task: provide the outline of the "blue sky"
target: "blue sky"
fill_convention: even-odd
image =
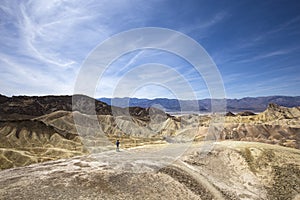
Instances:
[[[83,0],[65,1],[61,0],[45,1],[21,1],[5,0],[0,2],[0,76],[1,94],[8,95],[37,95],[60,94],[73,94],[75,82],[82,65],[92,50],[103,41],[113,35],[133,28],[154,27],[160,27],[175,30],[183,33],[200,43],[216,64],[224,82],[226,97],[231,98],[240,98],[249,96],[287,95],[300,96],[300,2],[291,0],[287,1],[228,1],[177,1],[173,0],[141,1],[91,1]],[[151,66],[144,64],[151,63],[158,63],[169,66],[184,78],[199,99],[210,97],[205,81],[190,69],[194,68],[183,59],[169,53],[156,50],[138,50],[122,56],[108,67],[104,75],[100,77],[94,97],[112,97],[119,81],[126,76],[128,83],[137,76],[153,77],[153,80],[169,78],[175,89],[153,84],[136,87],[135,91],[126,91],[126,87],[122,87],[122,95],[147,98],[165,97],[170,98],[179,97],[190,98],[186,91],[186,86],[179,81],[173,71],[165,74],[157,70],[148,71]],[[142,65],[146,66],[143,71]],[[133,70],[139,67],[140,70]]]

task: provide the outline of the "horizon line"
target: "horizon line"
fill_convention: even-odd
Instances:
[[[0,93],[0,96],[3,96],[11,98],[14,97],[20,97],[24,96],[29,97],[37,97],[56,96],[67,96],[80,95],[87,96],[91,98],[93,98],[97,100],[102,98],[111,99],[139,99],[154,100],[159,99],[178,100],[191,100],[189,101],[196,100],[202,100],[213,99],[217,100],[228,99],[236,99],[238,100],[248,98],[257,98],[276,97],[291,97],[295,98],[296,97],[300,97],[300,95],[296,96],[284,95],[278,95],[260,96],[250,96],[230,98],[231,97],[219,98],[211,98],[207,97],[196,99],[177,99],[165,97],[148,98],[144,97],[93,97],[83,94],[58,94],[40,95],[29,95],[23,94],[8,96]]]

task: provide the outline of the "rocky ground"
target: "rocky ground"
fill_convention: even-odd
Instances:
[[[188,147],[184,154],[174,160],[173,153],[180,149],[182,144],[164,145],[153,145],[142,148],[122,149],[121,152],[110,151],[67,159],[63,159],[0,171],[0,193],[1,199],[299,199],[300,189],[300,151],[295,149],[259,143],[250,142],[223,141],[214,143],[214,148],[205,155],[201,150],[202,143],[195,143]]]

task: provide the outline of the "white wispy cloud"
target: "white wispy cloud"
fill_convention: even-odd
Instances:
[[[294,18],[280,24],[276,27],[270,30],[265,32],[258,35],[252,39],[252,44],[257,42],[261,42],[261,41],[274,36],[275,35],[283,31],[286,31],[292,28],[295,24],[299,23],[300,19],[300,16],[298,16]],[[247,45],[251,45],[250,43]]]
[[[142,12],[138,15],[133,11],[138,9],[151,12],[155,10],[151,5],[157,3],[156,1],[148,3],[140,1],[135,1],[131,4],[127,2],[111,1],[85,1],[77,0],[69,2],[61,0],[43,2],[42,1],[27,1],[18,2],[10,1],[5,1],[0,8],[5,14],[6,20],[6,24],[2,25],[6,32],[2,33],[2,40],[0,39],[1,44],[7,43],[7,46],[13,46],[12,52],[8,52],[7,49],[2,49],[2,61],[0,64],[3,72],[0,76],[2,80],[10,79],[6,83],[6,90],[1,91],[7,94],[38,94],[40,90],[50,94],[71,93],[73,85],[76,80],[76,76],[84,59],[93,48],[102,41],[111,35],[120,31],[136,27],[142,27],[146,25],[148,21],[148,17],[152,18],[151,13]],[[143,60],[150,61],[150,58],[169,62],[170,57],[161,57],[165,52],[153,51],[145,54],[145,49],[130,57],[121,58],[117,66],[109,66],[107,76],[101,77],[100,83],[102,84],[101,91],[102,96],[106,94],[110,96],[114,85],[122,76],[122,72],[126,72],[136,65],[140,65]],[[184,90],[180,84],[182,82],[176,76],[172,76],[163,72],[148,74],[145,70],[142,74],[134,74],[138,77],[145,79],[166,76],[163,80],[165,84],[170,84]],[[214,15],[207,20],[202,21],[195,27],[203,29],[208,28],[222,21],[226,14],[222,12]],[[168,48],[174,48],[178,43],[176,33],[173,37],[168,37],[163,41],[157,41],[157,46]],[[173,66],[178,72],[186,75],[186,68],[182,65],[180,66]],[[132,45],[137,45],[141,41],[137,39]],[[8,88],[14,88],[14,92],[8,91]],[[190,82],[197,80],[190,77]],[[89,73],[96,73],[96,70]],[[14,38],[10,34],[15,34]],[[7,28],[8,23],[11,27]],[[176,61],[171,62],[173,65]],[[118,49],[111,49],[115,51]]]
[[[58,0],[45,2],[39,1],[3,1],[0,7],[0,15],[2,19],[0,25],[1,33],[0,42],[1,64],[0,62],[1,71],[6,72],[0,74],[0,78],[5,85],[1,92],[8,95],[19,94],[36,94],[40,93],[59,94],[69,94],[73,92],[74,83],[76,78],[76,74],[88,53],[98,44],[114,32],[119,31],[113,26],[108,26],[123,10],[130,9],[130,5],[125,2],[97,1],[68,1]]]
[[[197,33],[198,37],[203,38],[208,37],[212,28],[220,23],[227,18],[228,18],[229,14],[227,11],[223,10],[213,14],[212,16],[208,16],[207,18],[201,18],[196,21],[197,22],[187,24],[182,28],[179,29],[179,32],[180,31],[187,34]]]
[[[128,96],[132,96],[136,95],[137,90],[140,96],[142,93],[144,97],[153,98],[170,96],[172,94],[180,98],[180,99],[187,98],[195,99],[195,92],[193,88],[190,84],[180,73],[175,70],[170,66],[162,65],[158,63],[147,63],[149,64],[142,65],[130,70],[120,77],[117,78],[113,81],[109,80],[110,78],[105,78],[99,83],[100,87],[97,96],[103,96],[104,89],[111,88],[110,96],[121,97]],[[167,93],[163,94],[162,91],[168,90],[170,94]],[[100,83],[104,81],[104,85]],[[159,87],[160,89],[156,89]]]
[[[3,84],[8,87],[2,87],[2,92],[9,95],[20,94],[24,94],[24,93],[32,95],[47,94],[57,94],[57,92],[64,94],[69,94],[72,89],[70,86],[74,80],[72,77],[75,74],[71,72],[63,77],[59,76],[49,76],[49,71],[42,68],[31,68],[22,64],[22,62],[27,60],[16,61],[11,57],[6,55],[0,54],[1,58],[0,60],[1,70],[1,76],[6,78],[5,79],[1,79]],[[26,61],[32,64],[37,64],[33,61]]]
[[[260,52],[259,55],[254,56],[249,58],[239,59],[238,61],[234,61],[237,63],[241,63],[252,62],[264,59],[268,59],[276,56],[283,56],[290,53],[295,50],[294,48],[292,49],[286,49],[278,50],[267,52]]]
[[[21,37],[21,42],[23,42],[22,54],[30,56],[39,60],[55,66],[67,68],[72,66],[77,61],[67,58],[65,58],[61,50],[65,43],[70,42],[68,38],[74,30],[74,26],[79,23],[80,20],[87,20],[91,18],[91,16],[78,16],[81,10],[80,9],[74,10],[73,7],[64,6],[63,12],[58,10],[59,6],[62,6],[62,2],[57,1],[54,5],[54,2],[42,6],[40,2],[21,3],[19,7],[20,11],[18,18],[18,27]]]
[[[244,76],[260,79],[264,76],[269,77],[281,75],[276,69],[280,68],[282,73],[292,73],[285,67],[291,65],[293,69],[297,69],[297,58],[287,61],[292,55],[296,55],[299,50],[297,41],[283,44],[278,40],[277,46],[270,44],[279,38],[286,40],[282,36],[296,35],[299,25],[300,17],[291,17],[287,20],[277,24],[275,18],[269,30],[247,30],[243,20],[235,16],[243,16],[243,11],[237,10],[231,6],[226,7],[206,2],[204,7],[197,1],[184,2],[181,6],[169,1],[156,0],[152,1],[132,0],[127,1],[107,0],[75,0],[71,1],[59,0],[46,1],[30,0],[2,0],[0,7],[0,74],[1,92],[7,95],[26,94],[72,94],[81,66],[94,48],[113,35],[134,28],[141,28],[147,26],[159,26],[175,29],[191,36],[199,42],[204,42],[221,70],[215,74],[210,71],[211,65],[208,59],[203,59],[200,54],[195,53],[196,48],[191,48],[178,39],[178,34],[166,35],[161,41],[156,41],[154,34],[148,43],[144,41],[145,35],[137,35],[130,45],[134,47],[141,45],[148,46],[152,43],[156,47],[164,49],[173,48],[174,52],[146,49],[126,53],[109,66],[101,78],[97,67],[102,67],[102,61],[89,57],[90,63],[94,61],[96,66],[86,73],[86,77],[81,80],[86,88],[95,87],[89,84],[90,75],[98,75],[99,96],[111,96],[116,84],[121,79],[134,68],[147,63],[159,63],[170,67],[183,77],[181,78],[167,71],[156,71],[152,73],[146,69],[129,77],[134,81],[129,86],[137,80],[150,80],[171,86],[181,94],[188,95],[182,86],[188,81],[198,98],[205,96],[210,92],[207,88],[213,88],[220,84],[221,72],[229,90],[242,91],[246,86]],[[112,45],[102,52],[106,55],[106,59],[112,58],[123,48],[128,48],[126,41],[120,41],[119,47]],[[157,89],[162,86],[153,86],[152,94],[147,93],[151,87],[145,85],[145,89],[139,89],[139,94],[146,96],[164,95],[165,89]],[[263,84],[271,90],[284,79],[272,79],[276,82],[266,82],[257,80],[257,87],[263,89]],[[179,59],[177,54],[189,56],[191,51],[193,63],[187,63],[183,58]],[[231,23],[235,25],[241,25],[232,30],[221,30],[225,27],[230,27]],[[261,66],[265,69],[260,72],[248,70],[251,64],[255,70]],[[200,74],[193,66],[197,61],[200,66]],[[256,21],[255,25],[261,26],[268,22]],[[247,16],[247,19],[259,19],[259,16]],[[124,85],[124,95],[127,90]],[[295,70],[295,74],[300,70]]]

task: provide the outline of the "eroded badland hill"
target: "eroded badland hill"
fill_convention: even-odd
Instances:
[[[212,115],[195,115],[171,116],[157,109],[133,107],[129,109],[113,107],[80,94],[77,98],[78,109],[72,109],[72,96],[18,97],[11,98],[0,96],[0,168],[0,199],[300,199],[300,107],[286,108],[271,103],[263,113],[252,115],[230,113],[224,117]],[[81,106],[94,101],[96,111],[80,110]],[[116,152],[114,145],[116,138],[121,139],[121,152]],[[216,117],[222,119],[217,123],[213,123]],[[203,148],[208,141],[210,148]]]

